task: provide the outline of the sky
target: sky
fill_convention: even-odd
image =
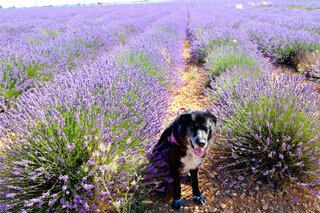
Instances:
[[[24,7],[42,6],[55,5],[65,5],[67,4],[72,5],[80,3],[81,4],[88,4],[102,2],[106,3],[127,2],[134,1],[132,0],[0,0],[0,5],[4,8],[12,7],[13,6],[17,8]]]

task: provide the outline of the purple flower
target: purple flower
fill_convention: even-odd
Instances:
[[[252,167],[251,169],[253,174],[257,173],[257,172],[256,168]]]
[[[273,169],[269,170],[269,173],[274,174],[272,173],[276,173],[274,172],[276,171],[274,167]]]
[[[68,176],[66,175],[60,175],[58,178],[58,180],[62,180],[66,183],[68,179]]]
[[[44,175],[46,179],[49,179],[50,178],[50,174],[46,172]]]
[[[83,184],[82,188],[83,187],[86,191],[89,191],[95,188],[95,186],[93,185],[87,184]]]
[[[298,163],[295,164],[295,165],[300,167],[304,167],[304,163],[300,162]]]
[[[57,199],[53,199],[49,201],[48,206],[51,206],[49,207],[53,206],[53,205],[57,200]]]
[[[13,198],[18,194],[14,193],[8,193],[10,194],[6,194],[6,198]]]
[[[64,162],[64,159],[61,158],[59,154],[56,155],[57,160],[61,161],[59,162]]]
[[[45,161],[47,160],[43,157],[39,157],[37,158],[41,161]]]
[[[286,146],[288,146],[284,143],[282,144],[282,148],[285,152],[286,150]]]
[[[75,144],[73,142],[71,146],[69,143],[66,145],[66,150],[70,151],[74,149],[75,148]]]
[[[51,152],[52,150],[50,146],[49,148],[48,144],[46,147],[48,152]]]

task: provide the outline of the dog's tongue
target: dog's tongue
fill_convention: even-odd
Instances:
[[[195,148],[194,151],[197,156],[199,156],[203,155],[204,151],[203,149],[199,148]]]

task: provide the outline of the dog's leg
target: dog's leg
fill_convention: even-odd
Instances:
[[[179,170],[177,166],[173,166],[171,169],[170,173],[173,180],[173,201],[172,208],[176,210],[181,211],[183,210],[183,206],[184,206],[183,202],[181,199],[181,188],[180,177]]]
[[[199,169],[197,168],[198,169],[190,170],[190,171],[192,182],[192,186],[194,198],[195,203],[199,204],[200,205],[205,205],[206,203],[206,198],[200,193],[198,181],[198,173]]]

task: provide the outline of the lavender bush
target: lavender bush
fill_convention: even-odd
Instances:
[[[59,78],[39,92],[34,91],[22,96],[17,105],[2,116],[1,124],[5,129],[0,133],[6,144],[1,152],[1,161],[2,165],[1,180],[2,196],[7,198],[1,201],[2,210],[9,211],[13,209],[39,211],[64,211],[72,209],[79,211],[93,211],[95,207],[94,200],[103,198],[96,195],[106,196],[106,190],[110,190],[111,196],[103,199],[114,206],[122,200],[123,191],[127,189],[125,180],[132,182],[135,180],[134,189],[138,187],[137,167],[146,162],[145,153],[155,141],[154,137],[160,130],[160,125],[155,118],[164,114],[166,102],[157,96],[166,97],[165,92],[159,85],[157,78],[148,78],[146,74],[137,69],[123,66],[118,68],[126,72],[132,78],[118,81],[123,73],[112,70],[112,76],[103,73],[109,73],[105,67],[104,72],[92,74],[81,73]],[[154,93],[150,93],[149,88],[153,88]],[[153,107],[146,103],[155,103]],[[98,195],[96,191],[102,190]],[[135,85],[136,81],[141,83]]]
[[[319,156],[319,141],[320,137],[319,108],[319,97],[315,90],[315,83],[301,83],[302,78],[278,73],[277,76],[272,76],[271,72],[267,72],[259,77],[249,73],[245,77],[241,77],[238,83],[229,82],[230,89],[223,84],[224,78],[218,77],[216,81],[211,84],[213,90],[208,90],[208,94],[219,98],[218,107],[213,109],[217,114],[220,120],[220,125],[217,132],[220,136],[217,146],[220,151],[221,159],[223,163],[223,167],[229,167],[239,171],[251,174],[259,178],[275,181],[278,185],[283,185],[287,182],[293,182],[304,185],[314,185],[319,184]],[[235,70],[224,74],[230,78],[238,74]]]
[[[102,116],[97,113],[101,110],[92,102],[93,98],[88,91],[84,90],[84,82],[70,82],[67,78],[56,82],[51,87],[39,92],[28,93],[22,96],[15,109],[11,108],[7,113],[2,115],[1,126],[5,128],[0,132],[5,144],[0,153],[1,157],[1,196],[5,198],[0,203],[2,211],[39,211],[44,212],[65,211],[74,209],[83,212],[92,210],[95,188],[93,174],[92,152],[95,148],[100,137]],[[78,86],[76,93],[73,86]]]
[[[242,48],[238,46],[238,48],[235,44],[234,46],[229,46],[217,47],[217,49],[213,51],[211,51],[205,61],[206,61],[205,65],[208,75],[213,79],[214,79],[222,74],[226,69],[230,69],[236,67],[243,68],[247,68],[257,66],[257,61],[251,56]]]
[[[201,39],[199,39],[195,45],[192,51],[192,55],[193,55],[196,61],[201,62],[205,62],[205,59],[208,57],[209,53],[213,51],[217,47],[219,47],[227,45],[232,45],[232,41],[231,40],[230,35],[224,35],[226,34],[219,35],[213,34],[215,35],[210,34],[212,33],[211,31],[209,35],[208,33],[207,35],[204,33],[199,34],[196,38],[201,37]]]

